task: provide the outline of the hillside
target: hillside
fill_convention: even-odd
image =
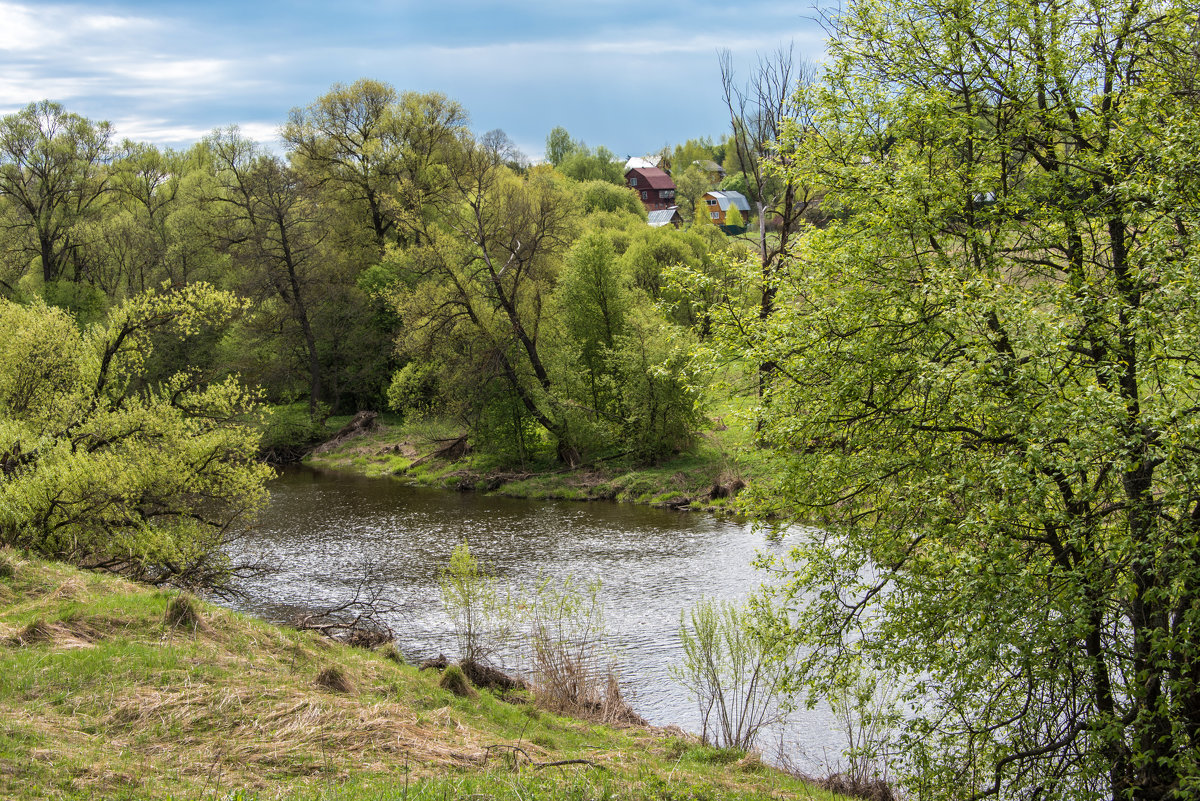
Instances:
[[[692,799],[822,797],[826,795],[748,755],[704,747],[683,734],[637,726],[612,727],[556,716],[523,699],[502,700],[486,690],[469,700],[439,688],[437,672],[400,664],[383,652],[352,648],[314,634],[275,626],[212,605],[116,578],[36,560],[5,549],[0,555],[0,798],[280,798],[313,799],[576,798]]]

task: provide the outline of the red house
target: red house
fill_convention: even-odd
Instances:
[[[638,191],[640,199],[648,212],[665,209],[676,205],[675,198],[676,187],[670,176],[661,169],[649,167],[639,167],[628,170],[625,176],[628,186]]]

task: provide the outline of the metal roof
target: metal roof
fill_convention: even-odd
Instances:
[[[678,213],[678,206],[673,206],[666,209],[649,211],[647,221],[649,226],[654,227],[661,227],[672,223],[673,219]]]
[[[625,172],[627,173],[632,169],[655,168],[659,167],[657,161],[647,157],[630,157],[625,164]]]
[[[713,190],[706,193],[705,197],[712,197],[717,200],[718,205],[722,211],[727,211],[731,203],[735,206],[742,212],[750,212],[750,205],[745,196],[738,192],[730,190]]]

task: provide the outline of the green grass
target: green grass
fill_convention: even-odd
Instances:
[[[429,799],[464,798],[691,799],[831,797],[738,752],[725,752],[643,727],[616,728],[558,716],[526,702],[512,703],[483,690],[473,699],[459,698],[437,686],[438,674],[398,663],[384,653],[349,648],[313,634],[279,627],[200,602],[198,627],[170,626],[165,616],[171,593],[1,550],[0,613],[0,798]],[[348,692],[319,687],[316,676],[333,666],[349,680]],[[591,762],[543,769],[533,764],[572,759]]]
[[[748,484],[774,470],[771,458],[755,446],[752,397],[731,397],[710,406],[708,428],[699,433],[694,448],[653,466],[625,458],[597,461],[575,470],[565,470],[546,453],[521,465],[501,464],[493,457],[478,453],[456,460],[424,458],[440,444],[463,434],[462,429],[442,420],[401,421],[387,418],[375,433],[345,442],[334,450],[308,458],[310,463],[321,468],[348,470],[370,476],[399,476],[416,485],[476,490],[510,496],[540,499],[604,500],[737,513],[736,499],[712,495],[715,484],[727,487],[738,481]]]

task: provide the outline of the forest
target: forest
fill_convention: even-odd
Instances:
[[[690,342],[705,335],[705,301],[671,285],[667,269],[680,266],[713,277],[751,250],[702,220],[686,230],[648,228],[637,195],[624,187],[622,164],[605,147],[591,149],[560,128],[547,137],[547,162],[531,165],[502,132],[474,133],[466,109],[440,94],[401,93],[386,84],[366,79],[335,87],[281,125],[282,152],[274,152],[230,129],[219,130],[184,152],[115,139],[109,124],[83,118],[50,101],[38,102],[0,121],[0,292],[15,302],[39,301],[68,312],[82,325],[94,324],[131,297],[203,284],[245,301],[243,312],[156,353],[149,380],[185,369],[215,377],[235,376],[282,410],[275,436],[303,438],[304,424],[291,404],[304,404],[309,424],[363,409],[446,416],[469,428],[476,447],[519,459],[548,446],[566,463],[622,448],[650,461],[687,446],[699,424],[697,379],[686,358]],[[695,140],[674,148],[681,164],[722,154],[710,141]],[[684,199],[708,189],[693,166],[684,181]]]

